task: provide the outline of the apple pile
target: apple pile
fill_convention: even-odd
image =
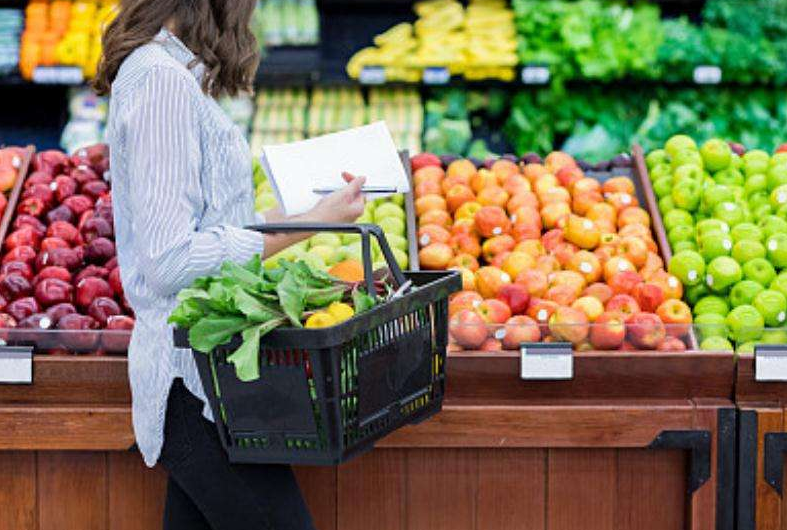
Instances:
[[[674,255],[669,264],[669,272],[679,278],[686,287],[685,299],[692,307],[702,350],[732,350],[734,341],[738,352],[752,352],[755,343],[787,343],[787,333],[784,328],[787,317],[787,144],[782,145],[773,156],[762,150],[747,150],[741,145],[713,138],[699,147],[690,136],[676,135],[668,140],[663,149],[653,151],[646,156],[650,178]]]
[[[109,351],[124,351],[128,334],[106,334],[104,341],[99,345],[99,334],[89,330],[131,330],[134,324],[133,314],[124,296],[115,254],[111,190],[103,176],[108,171],[109,157],[106,145],[96,145],[79,151],[71,156],[56,150],[39,152],[33,159],[30,173],[25,181],[9,232],[3,243],[3,253],[0,262],[0,327],[39,330],[51,329],[88,332],[63,334],[64,346],[76,350],[92,350],[100,347]]]
[[[611,177],[603,183],[585,176],[573,158],[563,152],[553,152],[544,159],[532,154],[519,161],[503,158],[477,166],[467,159],[457,159],[444,166],[436,155],[425,153],[411,158],[415,190],[420,265],[425,269],[456,269],[462,272],[463,290],[453,295],[449,303],[449,329],[456,348],[488,350],[517,349],[522,342],[547,341],[569,341],[579,350],[650,349],[685,350],[684,337],[692,320],[690,309],[680,300],[684,290],[679,280],[665,271],[651,235],[649,214],[639,206],[633,182],[626,176]]]
[[[3,215],[7,207],[7,197],[4,195],[13,188],[15,184],[25,157],[25,149],[18,147],[8,147],[0,149],[0,218]]]

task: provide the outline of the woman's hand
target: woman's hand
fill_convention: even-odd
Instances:
[[[328,224],[345,223],[352,223],[363,214],[365,200],[362,192],[362,188],[366,181],[366,177],[355,177],[346,172],[342,176],[349,185],[324,197],[312,210],[297,216],[286,218],[277,210],[266,212],[266,222],[299,222]],[[312,234],[304,233],[295,234],[265,234],[265,240],[264,257],[267,258],[292,245],[308,237]]]
[[[362,188],[366,181],[366,177],[355,177],[348,173],[343,173],[342,177],[349,185],[326,196],[310,211],[305,214],[309,221],[323,223],[352,223],[363,214],[365,200],[362,192]]]

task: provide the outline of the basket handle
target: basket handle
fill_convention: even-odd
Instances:
[[[404,285],[406,280],[391,250],[384,233],[378,225],[370,224],[348,224],[294,223],[267,223],[262,225],[255,225],[246,227],[247,229],[265,233],[329,232],[350,233],[357,233],[361,235],[362,253],[365,283],[369,294],[375,293],[372,265],[370,235],[374,236],[379,244],[383,255],[398,287]]]

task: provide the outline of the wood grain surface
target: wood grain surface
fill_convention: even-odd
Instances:
[[[107,454],[95,452],[58,451],[58,452],[38,452],[37,486],[38,512],[38,530],[106,530],[108,525],[107,466]]]
[[[36,454],[32,452],[13,451],[5,452],[0,451],[0,530],[38,530],[38,518],[36,502]]]

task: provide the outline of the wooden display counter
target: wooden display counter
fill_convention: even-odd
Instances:
[[[764,529],[773,530],[787,529],[787,505],[784,501],[783,490],[785,471],[784,456],[787,451],[787,382],[757,382],[755,376],[755,363],[753,355],[742,355],[738,363],[736,387],[736,400],[739,408],[738,475],[738,530]]]
[[[297,468],[297,473],[320,530],[387,529],[436,530],[453,529],[720,529],[733,528],[735,416],[732,403],[734,367],[731,355],[707,353],[577,353],[574,360],[574,378],[569,381],[523,382],[519,377],[519,361],[516,353],[471,353],[453,353],[449,359],[447,399],[443,412],[432,420],[400,430],[379,443],[376,450],[338,468]],[[0,530],[149,529],[160,527],[165,480],[162,470],[147,470],[133,449],[125,359],[108,357],[35,357],[35,383],[30,386],[0,386]]]

